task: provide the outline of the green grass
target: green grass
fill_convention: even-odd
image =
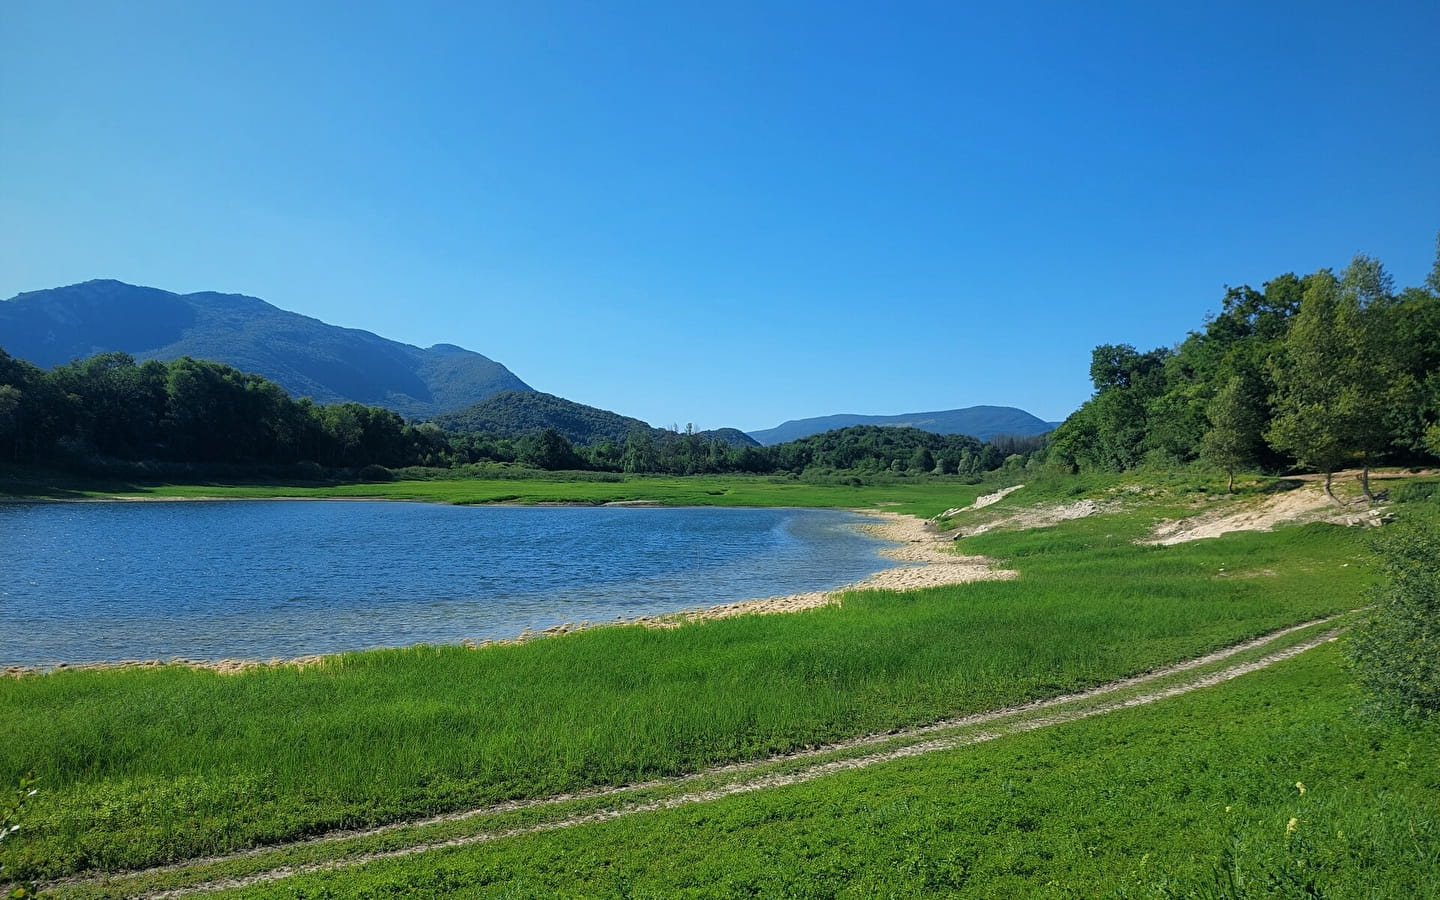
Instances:
[[[272,498],[412,500],[464,504],[498,503],[593,503],[643,501],[682,506],[726,506],[886,508],[927,518],[952,507],[967,505],[988,488],[953,477],[921,478],[855,486],[840,484],[814,484],[792,479],[727,476],[658,477],[644,476],[609,477],[605,480],[467,479],[313,486],[286,484],[220,484],[186,485],[50,480],[33,476],[28,479],[0,480],[0,495],[19,499],[186,498],[268,499]]]
[[[292,879],[217,896],[306,900],[450,896],[461,898],[818,898],[927,897],[1126,898],[1220,897],[1440,898],[1440,723],[1408,730],[1359,716],[1334,644],[1232,682],[1154,705],[797,785],[661,812]]]
[[[45,790],[6,862],[22,875],[48,877],[87,869],[118,870],[485,803],[672,774],[1061,693],[1144,670],[1315,616],[1353,607],[1370,575],[1359,534],[1322,525],[1162,548],[1134,545],[1155,513],[1136,510],[1032,532],[972,538],[961,547],[1011,560],[1021,579],[911,593],[863,592],[848,595],[843,605],[790,616],[741,617],[665,631],[614,627],[481,651],[423,647],[338,656],[305,671],[278,667],[230,677],[188,669],[77,671],[0,682],[0,779],[34,769]],[[945,508],[917,492],[898,508]]]

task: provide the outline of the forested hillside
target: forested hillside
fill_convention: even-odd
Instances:
[[[1368,467],[1378,462],[1433,463],[1440,454],[1440,256],[1424,285],[1397,290],[1379,260],[1361,255],[1338,273],[1328,268],[1301,277],[1289,272],[1267,282],[1258,290],[1246,285],[1227,290],[1220,312],[1176,346],[1142,352],[1129,345],[1104,345],[1094,349],[1090,374],[1096,393],[1053,434],[1048,459],[1071,467],[1122,470],[1146,464],[1169,466],[1200,460],[1232,473],[1239,467],[1304,468],[1329,475],[1345,466]]]
[[[678,474],[724,473],[833,475],[838,474],[978,474],[1041,448],[1043,440],[1012,439],[987,445],[969,437],[890,427],[859,426],[770,447],[739,443],[744,435],[654,429],[642,422],[545,395],[519,395],[496,405],[500,410],[515,404],[534,420],[476,419],[466,424],[477,429],[492,423],[499,431],[448,431],[433,423],[411,424],[390,410],[350,402],[326,405],[293,399],[274,382],[220,363],[184,358],[172,362],[138,361],[124,353],[108,353],[44,370],[0,351],[0,462],[88,472],[133,472],[133,464],[165,463],[185,477],[228,466],[227,472],[265,477],[351,477],[388,478],[396,468],[456,469],[476,465],[513,465],[525,469]],[[580,429],[597,425],[612,430],[579,444],[551,425],[569,416]]]
[[[110,280],[99,280],[23,294],[0,303],[0,344],[12,355],[45,368],[107,352],[124,352],[140,360],[172,361],[186,356],[220,362],[274,381],[295,397],[309,397],[317,403],[358,402],[394,410],[405,416],[428,416],[459,409],[502,391],[530,388],[500,363],[458,346],[441,343],[425,350],[360,330],[340,327],[276,307],[256,297],[210,292],[182,294]]]
[[[393,411],[351,402],[322,406],[305,399],[293,400],[280,386],[258,375],[244,373],[224,364],[185,358],[166,363],[153,360],[139,363],[125,353],[106,353],[44,371],[0,350],[0,460],[64,467],[107,460],[280,465],[305,462],[325,467],[398,466],[443,460],[444,438],[440,430],[412,427]]]
[[[664,443],[682,432],[677,428],[668,430],[654,428],[641,420],[538,391],[513,391],[502,393],[457,412],[437,417],[431,421],[446,431],[520,439],[548,430],[556,431],[573,444],[591,446],[606,442],[623,443],[635,429],[652,431],[653,440]],[[744,433],[732,428],[695,432],[688,428],[686,432],[707,443],[717,440],[731,447],[759,446],[757,442]]]
[[[573,443],[592,444],[602,440],[623,442],[632,429],[651,427],[643,421],[541,392],[506,391],[455,412],[440,416],[432,420],[436,425],[448,431],[490,434],[503,437],[516,438],[549,428],[558,432]]]

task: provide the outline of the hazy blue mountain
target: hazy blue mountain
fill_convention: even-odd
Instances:
[[[139,359],[168,360],[186,356],[217,361],[267,377],[297,397],[308,396],[321,403],[352,401],[385,407],[410,417],[432,416],[462,408],[503,391],[532,390],[504,366],[480,354],[447,343],[424,349],[283,310],[254,297],[207,292],[182,295],[112,280],[97,280],[64,287],[23,293],[0,304],[0,345],[10,354],[46,368],[102,352],[124,351]]]
[[[676,433],[654,428],[641,420],[546,393],[533,391],[506,391],[458,411],[433,418],[433,423],[447,430],[471,433],[485,433],[514,438],[549,429],[557,431],[574,444],[589,446],[606,440],[622,445],[634,429],[649,431],[657,442],[673,439]],[[736,429],[727,428],[696,433],[703,441],[717,439],[734,446],[759,446],[748,435]]]
[[[964,434],[986,441],[999,434],[1030,435],[1045,433],[1057,427],[1059,423],[1046,422],[1023,410],[1011,407],[977,406],[960,409],[913,413],[891,416],[874,416],[843,414],[788,421],[774,428],[748,433],[751,437],[766,446],[795,440],[835,429],[858,425],[873,425],[911,427],[940,434]]]

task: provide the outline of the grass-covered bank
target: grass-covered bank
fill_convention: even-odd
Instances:
[[[1156,512],[1152,509],[1082,520],[1032,533],[984,535],[963,545],[1011,560],[1021,579],[900,595],[877,592],[850,595],[843,606],[792,616],[746,617],[663,631],[619,627],[486,651],[422,648],[341,656],[309,670],[271,669],[230,677],[189,670],[74,672],[0,682],[0,778],[36,769],[46,788],[9,860],[19,873],[46,876],[89,868],[124,868],[493,801],[647,778],[1035,698],[1120,677],[1354,604],[1369,575],[1359,533],[1319,526],[1163,548],[1134,546]]]
[[[895,511],[929,517],[948,509],[967,505],[989,488],[965,478],[940,476],[880,479],[827,479],[822,481],[734,476],[601,476],[580,472],[575,479],[533,478],[473,478],[314,485],[278,482],[249,483],[177,484],[78,479],[33,471],[0,478],[0,499],[268,499],[385,499],[470,504],[495,503],[571,503],[646,502],[682,506],[738,506],[867,508],[882,505]]]
[[[281,881],[217,896],[258,898],[557,897],[656,898],[807,897],[1259,898],[1263,897],[1440,898],[1440,726],[1400,728],[1355,714],[1357,702],[1333,644],[1226,684],[1148,706],[801,784],[681,808]]]

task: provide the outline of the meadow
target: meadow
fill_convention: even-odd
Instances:
[[[320,485],[272,483],[238,484],[183,484],[119,482],[28,472],[21,477],[0,478],[0,496],[15,499],[275,499],[378,499],[470,504],[497,503],[546,504],[654,503],[663,505],[869,508],[881,506],[894,511],[929,517],[951,508],[965,506],[990,488],[961,477],[925,477],[871,481],[832,479],[826,484],[795,479],[736,476],[627,476],[579,473],[572,479],[518,478],[456,478]]]
[[[1232,682],[1172,700],[967,747],[678,809],[640,813],[610,821],[429,853],[218,893],[225,898],[587,898],[961,898],[1358,898],[1434,900],[1440,888],[1440,726],[1401,728],[1356,713],[1365,703],[1348,684],[1338,644],[1329,644]]]
[[[0,681],[0,779],[35,771],[45,789],[5,861],[14,874],[40,880],[85,871],[120,871],[488,804],[674,775],[1061,694],[1148,670],[1295,623],[1354,608],[1372,575],[1362,533],[1319,525],[1163,547],[1135,545],[1157,517],[1182,512],[1193,485],[1177,483],[1123,509],[1033,532],[995,532],[959,542],[961,551],[988,554],[1021,573],[1018,579],[906,593],[852,592],[842,604],[796,615],[739,617],[665,630],[613,626],[512,646],[408,648],[329,657],[313,667],[267,667],[232,676],[179,667],[69,671]],[[865,503],[933,515],[979,492],[975,485],[956,485],[947,497],[918,486],[870,488]],[[727,487],[736,501],[789,485],[736,486],[731,479],[644,480],[673,497]],[[855,488],[798,485],[791,501]]]

